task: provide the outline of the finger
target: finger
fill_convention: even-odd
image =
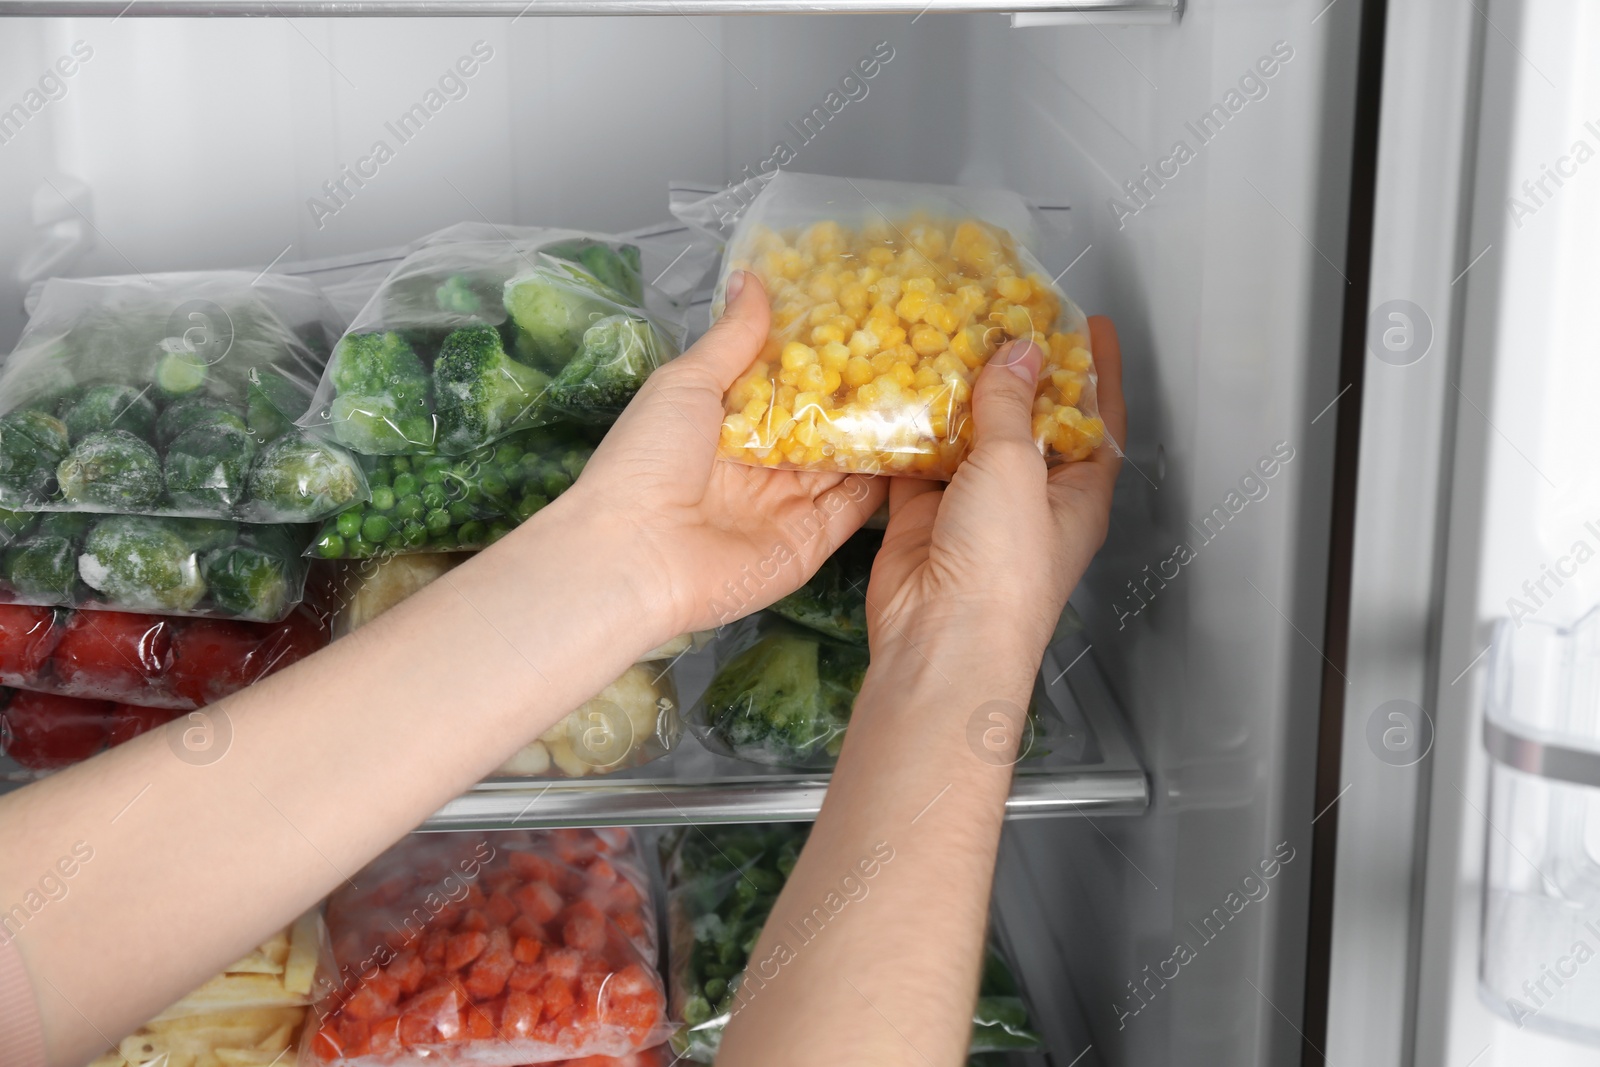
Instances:
[[[719,398],[752,363],[766,341],[770,320],[768,299],[760,279],[753,272],[739,270],[731,273],[727,281],[724,313],[690,349],[669,365],[680,375],[693,376],[707,387],[715,390]]]
[[[938,492],[944,488],[944,483],[928,479],[901,477],[889,478],[888,496],[889,516],[891,520],[911,501],[930,492]]]
[[[821,551],[815,557],[812,569],[821,564],[822,560],[830,556],[874,514],[882,504],[888,491],[883,478],[850,474],[837,485],[815,497],[817,509],[824,517]]]
[[[1018,444],[1024,444],[1036,455],[1040,455],[1031,434],[1031,411],[1043,355],[1039,346],[1031,341],[1011,341],[999,349],[980,372],[973,394],[974,452],[1015,449]]]

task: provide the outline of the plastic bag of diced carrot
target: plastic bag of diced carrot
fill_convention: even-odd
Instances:
[[[750,270],[760,278],[771,302],[771,323],[765,344],[752,365],[728,390],[718,452],[724,457],[759,466],[950,479],[972,443],[971,394],[979,370],[1007,340],[1032,339],[1043,351],[1032,417],[1033,438],[1050,463],[1087,459],[1106,437],[1096,404],[1096,378],[1086,317],[1050,276],[1036,255],[1044,228],[1038,210],[1012,191],[776,172],[757,176],[700,201],[673,206],[680,220],[726,241],[726,252],[711,311],[720,316],[731,271]]]
[[[594,1056],[627,1056],[666,1039],[664,984],[653,964],[658,954],[654,913],[638,847],[628,830],[564,830],[413,835],[383,854],[329,899],[326,916],[333,944],[334,972],[318,975],[317,1025],[307,1027],[298,1062],[304,1067],[369,1067],[443,1063],[506,1067]]]

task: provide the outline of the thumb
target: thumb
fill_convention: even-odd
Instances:
[[[728,276],[725,285],[723,314],[699,340],[675,362],[698,375],[704,375],[720,394],[728,389],[756,358],[766,341],[770,322],[768,299],[761,281],[752,271],[735,270]]]
[[[1006,442],[1025,443],[1030,450],[1038,452],[1032,440],[1031,415],[1043,355],[1039,346],[1027,340],[1017,340],[1004,345],[991,358],[980,373],[973,393],[974,450],[988,450],[997,447],[1010,447]]]

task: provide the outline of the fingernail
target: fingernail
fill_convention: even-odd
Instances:
[[[1042,353],[1039,347],[1029,340],[1018,340],[1010,342],[999,349],[991,359],[991,363],[1006,368],[1030,384],[1036,382],[1042,361]]]
[[[742,270],[734,270],[728,277],[725,287],[724,306],[730,305],[735,302],[744,287],[746,279],[746,272]]]

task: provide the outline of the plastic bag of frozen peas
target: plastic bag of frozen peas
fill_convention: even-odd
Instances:
[[[1036,256],[1041,226],[1037,212],[1016,194],[1001,190],[864,180],[781,172],[760,176],[677,211],[681,218],[728,241],[712,315],[720,315],[728,273],[748,269],[760,278],[772,303],[768,340],[750,368],[727,392],[719,448],[723,456],[758,466],[950,478],[972,443],[970,400],[977,373],[1000,346],[1012,339],[1032,339],[1045,350],[1032,421],[1034,440],[1052,463],[1087,458],[1106,436],[1095,402],[1096,379],[1085,315],[1055,284]]]
[[[311,283],[283,276],[220,272],[48,280],[30,302],[32,316],[0,375],[0,505],[10,508],[239,519],[252,522],[308,522],[339,510],[366,493],[360,470],[347,450],[307,437],[293,426],[309,405],[336,330],[333,313]]]
[[[333,943],[333,967],[318,971],[316,1017],[300,1050],[301,1067],[332,1063],[369,1067],[435,1057],[451,1063],[506,1067],[586,1056],[625,1056],[658,1044],[667,1036],[664,983],[654,967],[658,947],[649,886],[634,839],[628,830],[555,830],[411,835],[375,860],[329,899],[326,916]]]
[[[646,277],[645,258],[636,243],[571,231],[511,228],[490,238],[464,226],[429,240],[396,265],[336,347],[303,425],[366,455],[462,455],[491,444],[507,434],[564,418],[599,427],[609,426],[653,369],[678,354],[684,341],[680,301],[688,292],[655,290]],[[685,235],[686,259],[708,266],[712,255],[709,242]]]
[[[168,615],[194,615],[264,622],[281,620],[303,597],[309,560],[303,557],[312,529],[306,526],[246,524],[230,520],[94,514],[83,512],[0,512],[0,602],[113,610]]]

